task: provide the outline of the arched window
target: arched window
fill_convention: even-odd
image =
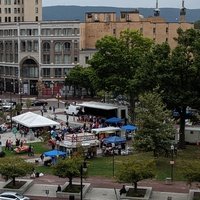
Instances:
[[[43,52],[49,52],[50,50],[50,44],[48,42],[44,42],[46,43],[43,43]]]
[[[55,45],[55,52],[62,52],[62,47],[60,42],[57,42]]]
[[[71,48],[71,44],[69,42],[65,42],[63,46],[64,50],[64,52],[69,52]]]

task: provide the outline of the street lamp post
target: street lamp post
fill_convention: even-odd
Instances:
[[[115,174],[115,143],[112,143],[112,147],[113,159],[113,178]]]
[[[84,161],[81,165],[80,173],[81,179],[81,191],[80,200],[83,200],[83,172],[86,172],[87,170],[87,163]]]
[[[22,105],[22,79],[20,77],[19,82],[19,90],[20,102],[21,107]]]
[[[171,180],[173,183],[174,175],[174,145],[171,145],[171,159],[170,163],[171,167]]]
[[[64,83],[65,89],[64,87],[65,91],[65,100],[67,100],[67,77],[68,79],[67,74],[65,74],[65,78]]]

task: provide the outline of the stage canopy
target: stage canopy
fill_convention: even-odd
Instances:
[[[41,127],[53,126],[60,125],[58,122],[52,120],[37,114],[32,112],[28,112],[24,113],[20,115],[13,117],[12,116],[12,121],[13,121],[22,125],[30,128]]]

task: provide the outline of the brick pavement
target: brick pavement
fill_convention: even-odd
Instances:
[[[193,184],[191,188],[184,182],[178,181],[173,182],[173,184],[169,185],[166,184],[165,181],[147,180],[145,180],[138,183],[139,186],[145,186],[152,187],[153,189],[153,191],[166,192],[184,193],[188,193],[189,191],[189,189],[197,189],[197,185],[195,184]],[[89,177],[85,180],[83,181],[88,182],[92,183],[92,187],[105,188],[121,188],[122,184],[123,183],[118,183],[115,179],[111,179],[102,177]],[[60,178],[56,176],[50,175],[44,175],[44,176],[34,179],[34,183],[39,184],[51,184],[53,185],[64,184],[64,183],[69,180],[65,178]],[[72,179],[76,182],[80,182],[80,178],[79,178]]]

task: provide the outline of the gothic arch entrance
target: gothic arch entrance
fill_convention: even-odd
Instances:
[[[22,87],[21,89],[24,94],[33,95],[38,95],[38,90],[37,85],[39,77],[39,66],[37,62],[36,62],[34,58],[27,58],[22,61],[20,69],[20,77],[22,81]]]

